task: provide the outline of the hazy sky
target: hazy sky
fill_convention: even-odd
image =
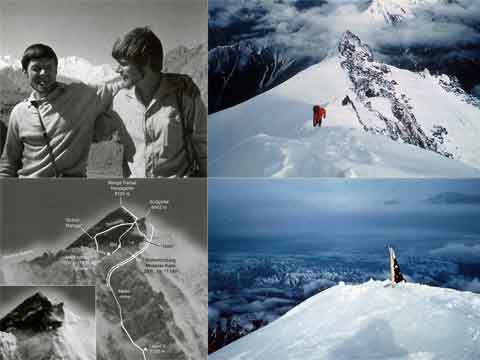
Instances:
[[[28,250],[46,250],[63,249],[75,241],[82,233],[80,229],[66,229],[65,224],[65,217],[80,218],[85,230],[87,230],[112,211],[120,206],[119,199],[114,197],[105,180],[89,180],[77,179],[63,180],[42,179],[38,180],[3,180],[1,186],[1,200],[2,208],[0,241],[4,254],[10,254]],[[168,227],[168,231],[180,231],[189,240],[205,247],[207,226],[206,213],[206,180],[188,179],[183,180],[173,179],[156,180],[137,180],[136,189],[130,198],[123,200],[123,204],[141,218],[148,210],[148,200],[170,200],[171,206],[167,212],[151,212],[148,218],[161,233]]]
[[[193,46],[207,41],[207,0],[79,0],[75,1],[55,0],[0,0],[0,55],[11,55],[19,59],[27,46],[40,42],[52,46],[59,57],[80,56],[96,64],[113,63],[110,54],[113,43],[117,38],[135,27],[148,25],[163,42],[165,50],[170,50],[180,45]]]
[[[314,179],[251,180],[247,179],[209,180],[209,250],[241,248],[246,251],[250,247],[262,246],[274,250],[276,245],[293,249],[300,244],[341,246],[345,244],[361,247],[384,245],[391,241],[400,246],[405,245],[426,249],[443,247],[452,242],[466,246],[449,250],[461,251],[480,244],[480,225],[478,220],[480,213],[480,180],[374,180]],[[480,246],[474,250],[480,255]]]

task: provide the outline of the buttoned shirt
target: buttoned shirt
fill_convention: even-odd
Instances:
[[[117,119],[120,123],[120,139],[124,146],[129,175],[136,178],[151,177],[183,177],[189,168],[189,163],[185,141],[183,137],[182,116],[187,130],[190,134],[189,139],[199,159],[201,171],[206,174],[207,148],[207,113],[198,89],[191,79],[185,75],[175,74],[163,74],[151,101],[147,107],[138,99],[134,88],[121,90],[114,98],[112,117]]]
[[[47,137],[56,166],[58,172],[66,176],[85,176],[89,150],[92,140],[96,118],[111,105],[114,93],[119,90],[117,84],[111,85],[91,86],[81,83],[64,84],[59,82],[56,88],[44,98],[38,99],[34,91],[29,98],[16,105],[12,111],[9,121],[5,146],[0,162],[0,177],[12,176],[27,177],[53,177],[56,173],[47,143]],[[43,131],[40,116],[44,124],[47,136],[43,136]]]

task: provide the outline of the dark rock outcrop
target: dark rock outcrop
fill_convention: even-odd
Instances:
[[[356,96],[359,101],[385,123],[385,127],[379,128],[362,124],[367,131],[388,136],[393,140],[397,140],[439,153],[444,156],[452,158],[452,154],[445,151],[441,151],[438,145],[443,143],[446,132],[440,129],[430,135],[426,134],[417,120],[406,95],[398,92],[395,88],[396,82],[385,77],[391,72],[387,65],[375,62],[373,53],[370,47],[364,43],[353,32],[347,31],[339,42],[338,51],[341,58],[341,66],[347,73],[353,85]],[[389,119],[372,108],[368,98],[381,97],[388,99],[391,105],[391,112],[395,118]]]

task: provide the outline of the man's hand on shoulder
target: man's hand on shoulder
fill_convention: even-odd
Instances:
[[[114,97],[120,90],[127,88],[127,84],[126,81],[121,78],[116,78],[106,83],[108,84],[105,84],[110,87],[113,94]]]

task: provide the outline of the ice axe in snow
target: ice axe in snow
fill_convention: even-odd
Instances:
[[[394,249],[392,246],[388,246],[390,259],[390,269],[391,279],[392,285],[404,281],[406,281],[401,272],[400,269],[396,256]]]

